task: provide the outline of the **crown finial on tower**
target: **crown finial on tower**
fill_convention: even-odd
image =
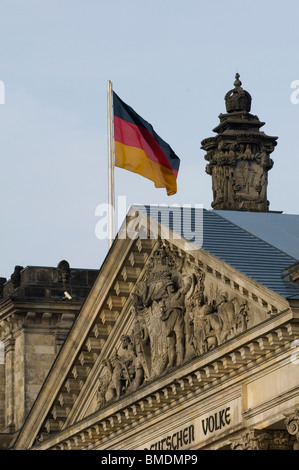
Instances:
[[[242,84],[242,82],[238,79],[240,78],[240,74],[238,73],[236,73],[235,78],[236,79],[234,83],[235,88],[236,87],[240,87]]]
[[[234,84],[235,88],[226,93],[225,97],[226,109],[228,113],[239,111],[243,111],[250,112],[251,106],[251,95],[245,90],[241,87],[242,83],[239,78],[240,78],[240,74],[236,72]]]

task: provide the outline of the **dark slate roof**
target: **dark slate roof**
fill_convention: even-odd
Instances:
[[[264,213],[236,211],[219,210],[214,212],[227,219],[236,225],[242,228],[295,258],[299,261],[299,215],[295,214],[287,214],[271,212]]]
[[[146,212],[152,219],[156,220],[174,230],[192,242],[244,274],[273,291],[286,298],[299,298],[299,285],[283,277],[284,270],[297,262],[299,258],[289,254],[287,249],[283,251],[272,244],[275,237],[273,225],[268,231],[269,242],[222,216],[225,211],[213,211],[194,207],[188,210],[182,207],[162,206],[133,206],[137,209]],[[287,248],[287,236],[285,238],[283,247]],[[197,234],[202,231],[203,238]],[[276,224],[278,230],[279,225],[277,219]],[[265,239],[268,232],[264,231]],[[190,219],[192,224],[191,229],[190,226]],[[275,214],[281,216],[283,214]]]

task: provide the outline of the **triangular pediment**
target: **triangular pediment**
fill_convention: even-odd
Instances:
[[[66,430],[73,429],[89,417],[97,423],[101,416],[108,417],[112,406],[116,410],[122,410],[128,401],[135,402],[147,390],[157,390],[175,374],[178,381],[180,369],[191,366],[195,361],[203,361],[206,355],[241,337],[248,331],[269,318],[269,314],[284,310],[288,305],[286,300],[203,249],[193,247],[189,241],[172,236],[167,239],[163,237],[163,229],[158,223],[156,234],[151,225],[151,238],[147,230],[146,215],[139,219],[139,232],[143,226],[147,236],[118,237],[115,241],[100,271],[98,278],[57,358],[16,443],[16,448],[28,448],[41,445]],[[119,412],[119,422],[128,423],[130,412]],[[117,426],[115,415],[109,425]],[[211,380],[206,370],[206,381]]]

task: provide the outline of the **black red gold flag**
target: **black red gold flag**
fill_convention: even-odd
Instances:
[[[129,106],[121,100],[115,92],[113,92],[114,135],[115,161],[115,166],[129,170],[153,181],[156,188],[166,188],[167,195],[174,195],[177,191],[177,177],[180,164],[180,160],[169,145],[155,132],[152,126],[140,116]]]

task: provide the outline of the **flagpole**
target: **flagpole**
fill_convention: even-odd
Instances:
[[[113,137],[113,103],[112,82],[109,80],[107,83],[107,91],[108,131],[108,235],[109,249],[112,244],[115,237],[115,200],[114,177],[114,160]]]

